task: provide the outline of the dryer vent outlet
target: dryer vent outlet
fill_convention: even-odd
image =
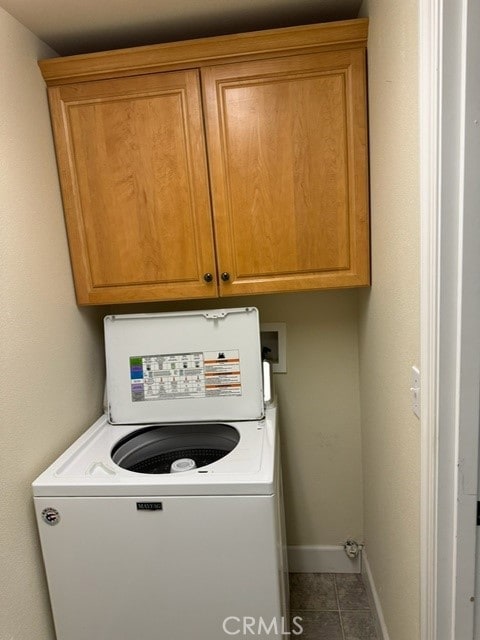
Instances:
[[[363,547],[363,545],[352,539],[347,539],[343,546],[347,556],[351,559],[356,559],[360,552]]]

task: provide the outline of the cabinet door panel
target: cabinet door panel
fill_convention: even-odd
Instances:
[[[359,285],[369,283],[365,99],[364,52],[358,49],[218,66],[201,71],[204,90],[218,265],[219,271],[230,273],[230,279],[221,285],[221,295]]]
[[[195,70],[75,84],[51,89],[50,95],[69,239],[78,300],[82,303],[96,303],[216,296],[216,285],[202,280],[205,272],[214,272],[215,267],[198,74]]]

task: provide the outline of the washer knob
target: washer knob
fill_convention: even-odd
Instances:
[[[203,277],[205,282],[209,283],[213,281],[213,277],[212,273],[208,272],[206,273],[205,273]]]
[[[223,272],[221,275],[221,277],[222,281],[226,282],[229,281],[230,277],[230,274],[227,272]]]

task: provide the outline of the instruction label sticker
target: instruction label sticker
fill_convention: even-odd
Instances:
[[[213,397],[220,396],[238,396],[242,394],[239,350],[218,351],[138,356],[130,357],[131,402],[158,400]]]
[[[204,368],[205,374],[205,391],[207,396],[242,395],[239,351],[235,350],[221,352],[205,352]]]

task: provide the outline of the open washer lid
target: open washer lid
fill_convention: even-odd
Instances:
[[[104,318],[107,379],[108,413],[110,422],[117,424],[147,424],[152,423],[227,420],[231,421],[260,419],[264,412],[260,338],[258,310],[252,307],[173,313],[113,315]]]

